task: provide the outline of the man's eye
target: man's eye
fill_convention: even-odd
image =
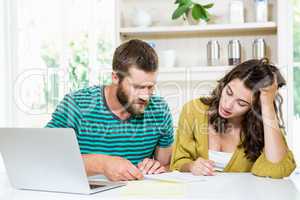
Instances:
[[[135,90],[136,89],[143,89],[143,87],[139,86],[135,86],[137,85],[133,86]]]

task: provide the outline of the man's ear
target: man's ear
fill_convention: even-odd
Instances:
[[[120,80],[119,79],[119,78],[116,72],[114,70],[112,73],[112,82],[114,85],[118,85]]]

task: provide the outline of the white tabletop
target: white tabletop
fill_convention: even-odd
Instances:
[[[291,179],[285,179],[277,180],[273,179],[256,177],[248,173],[230,173],[218,174],[214,177],[204,177],[208,181],[188,183],[169,183],[149,180],[129,182],[127,186],[91,195],[81,195],[57,193],[17,190],[12,188],[9,183],[6,173],[2,172],[0,175],[0,199],[11,200],[60,200],[71,199],[69,200],[103,199],[107,200],[112,199],[197,199],[218,200],[216,199],[229,200],[252,200],[273,199],[271,200],[287,199],[289,200],[300,199],[300,195],[294,183]]]

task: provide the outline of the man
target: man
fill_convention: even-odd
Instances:
[[[158,59],[154,49],[144,42],[139,40],[132,40],[119,46],[116,50],[113,57],[113,61],[112,84],[108,86],[97,86],[86,88],[70,94],[67,94],[57,107],[47,127],[53,128],[64,127],[69,127],[75,130],[86,169],[88,175],[103,174],[109,179],[113,181],[143,179],[143,174],[153,174],[166,172],[166,168],[169,164],[171,155],[171,146],[173,142],[173,135],[172,118],[167,104],[162,98],[153,95],[157,78],[158,64]]]

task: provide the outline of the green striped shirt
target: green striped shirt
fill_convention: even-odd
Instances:
[[[104,87],[100,86],[93,86],[66,95],[57,107],[50,121],[46,126],[50,128],[72,128],[75,130],[80,148],[82,154],[102,154],[114,156],[120,156],[129,160],[135,165],[145,158],[154,156],[153,155],[157,146],[164,148],[172,145],[173,141],[173,125],[170,110],[166,102],[161,97],[155,96],[151,97],[149,104],[142,115],[132,115],[128,120],[120,120],[108,107],[104,95]]]

